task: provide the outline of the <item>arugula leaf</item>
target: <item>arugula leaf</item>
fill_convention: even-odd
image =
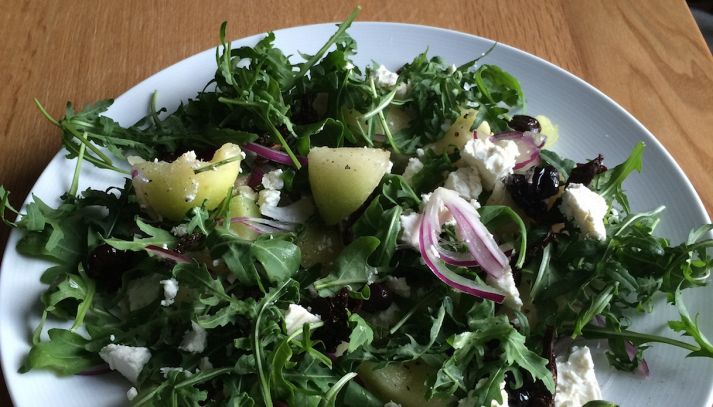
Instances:
[[[300,249],[294,244],[285,240],[275,239],[264,239],[257,240],[251,245],[250,250],[251,254],[263,265],[268,280],[274,283],[279,283],[292,277],[298,270],[301,260]]]
[[[154,245],[160,247],[164,245],[171,247],[175,245],[176,241],[175,237],[169,232],[157,227],[152,226],[144,222],[138,215],[135,219],[136,225],[140,230],[149,236],[145,238],[136,237],[131,241],[127,241],[114,238],[109,238],[103,239],[106,243],[115,248],[120,250],[139,251],[144,250],[147,246]]]
[[[374,280],[379,273],[378,269],[368,264],[368,260],[380,243],[379,239],[371,236],[363,236],[356,239],[343,250],[335,261],[335,271],[327,276],[314,282],[314,287],[322,297],[334,295],[340,290],[345,287],[349,287],[353,291],[357,291],[365,284]]]
[[[347,351],[349,354],[355,351],[360,347],[366,345],[370,345],[374,339],[374,332],[365,320],[357,314],[351,314],[349,317],[349,323],[352,330],[349,339],[349,345]]]
[[[420,159],[423,164],[423,168],[411,178],[411,185],[414,192],[419,195],[433,191],[437,186],[441,185],[444,181],[447,173],[455,169],[451,158],[445,153],[438,154],[433,149],[428,149]]]
[[[379,199],[374,199],[360,218],[355,223],[352,228],[353,232],[355,236],[373,236],[379,239],[380,243],[377,249],[372,255],[372,263],[381,266],[388,266],[396,249],[398,235],[401,229],[400,219],[403,209],[399,206],[395,206],[389,209],[385,209],[381,204]]]
[[[630,212],[628,200],[624,194],[622,188],[622,184],[629,174],[635,170],[641,172],[643,164],[643,155],[645,144],[641,142],[635,146],[627,160],[621,164],[603,173],[597,175],[592,182],[593,189],[603,197],[609,201],[613,199],[620,203],[627,213]]]
[[[68,376],[81,372],[94,366],[100,361],[97,355],[86,350],[88,340],[77,334],[71,331],[62,329],[51,329],[48,331],[49,341],[45,342],[41,342],[33,345],[27,357],[24,361],[20,369],[20,373],[25,373],[32,369],[46,369],[51,370],[61,376]]]
[[[576,166],[576,163],[572,160],[561,157],[556,153],[550,150],[542,149],[540,152],[540,157],[546,164],[551,165],[559,172],[565,180],[568,179],[571,172]]]

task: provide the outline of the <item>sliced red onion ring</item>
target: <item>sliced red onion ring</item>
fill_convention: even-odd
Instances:
[[[173,261],[177,263],[185,263],[183,264],[191,263],[191,259],[188,257],[171,250],[162,248],[158,246],[153,245],[149,245],[144,248],[147,252],[161,258]]]
[[[518,170],[530,165],[536,165],[539,161],[540,155],[539,155],[541,144],[539,147],[537,144],[534,137],[534,133],[528,131],[524,132],[511,131],[493,135],[492,138],[496,141],[509,140],[513,141],[517,144],[520,154],[513,169]]]
[[[260,206],[260,213],[278,221],[301,224],[305,222],[314,212],[314,206],[311,199],[307,197],[303,197],[302,199],[287,206],[281,207],[266,205]]]
[[[292,231],[296,228],[294,224],[284,223],[267,219],[251,217],[235,217],[231,219],[231,223],[239,223],[248,227],[258,233],[276,233],[288,231]]]
[[[247,143],[242,146],[244,150],[252,152],[271,161],[286,165],[293,165],[292,161],[288,154],[273,149],[256,143]],[[297,156],[298,161],[303,165],[307,166],[307,157]]]
[[[625,341],[625,350],[630,361],[634,360],[636,356],[636,348],[631,341]],[[644,377],[648,377],[649,373],[650,373],[648,365],[646,361],[642,359],[637,367],[636,372]]]
[[[419,250],[426,264],[439,279],[451,287],[473,296],[484,298],[500,303],[504,300],[505,296],[495,289],[462,276],[448,269],[439,251],[438,238],[442,225],[440,218],[440,212],[443,205],[456,217],[455,212],[459,211],[463,212],[459,200],[466,206],[470,206],[455,193],[443,188],[438,188],[432,194],[424,210],[424,214],[420,222]],[[476,211],[475,215],[467,218],[459,214],[456,220],[456,227],[467,239],[477,237],[477,241],[490,239],[493,243],[485,245],[487,249],[494,247],[499,250],[497,245],[488,232],[485,236],[478,236],[479,229],[472,224],[479,224],[485,229],[480,222]],[[485,256],[480,248],[476,253],[471,253],[474,259],[483,258],[485,263],[492,269],[486,271],[494,275],[501,275],[504,271],[504,267],[500,265],[499,270],[490,263],[492,259],[497,259],[501,256],[507,261],[503,253]],[[478,243],[474,241],[466,243],[470,251]],[[485,269],[483,262],[478,263]]]
[[[92,376],[106,374],[111,372],[109,365],[105,364],[97,366],[88,369],[81,372],[77,373],[77,375],[82,376]]]

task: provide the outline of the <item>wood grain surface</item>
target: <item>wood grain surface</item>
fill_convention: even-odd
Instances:
[[[33,98],[38,98],[53,115],[60,116],[68,99],[80,106],[98,99],[117,96],[151,74],[186,57],[216,45],[218,27],[224,19],[231,23],[230,35],[234,38],[290,26],[342,20],[357,2],[308,0],[300,1],[114,1],[58,0],[52,1],[0,0],[0,131],[0,183],[13,192],[10,201],[18,206],[59,147],[59,133],[34,109]],[[679,162],[701,196],[710,214],[713,208],[713,59],[683,0],[589,0],[515,1],[477,0],[445,1],[421,0],[413,1],[363,0],[360,21],[391,21],[433,25],[488,37],[542,57],[585,79],[621,104],[651,130]],[[4,384],[0,384],[0,405],[11,405]],[[0,225],[0,255],[9,231]]]

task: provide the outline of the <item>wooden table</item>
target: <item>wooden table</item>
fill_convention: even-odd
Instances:
[[[50,2],[15,0],[0,2],[0,157],[0,183],[12,191],[11,203],[20,204],[43,169],[60,147],[58,132],[34,109],[33,98],[39,98],[53,115],[60,117],[67,99],[80,106],[101,98],[117,96],[149,75],[195,53],[216,45],[216,32],[222,20],[230,20],[232,38],[290,26],[342,20],[357,3],[333,1],[186,1],[180,2],[132,0],[123,2],[58,0]],[[651,130],[676,158],[700,194],[709,212],[713,213],[713,74],[713,59],[684,1],[666,0],[619,1],[615,0],[492,1],[480,0],[444,1],[421,0],[409,2],[382,0],[363,0],[360,20],[398,21],[443,27],[488,37],[538,55],[585,79],[621,104]],[[4,384],[0,379],[0,405],[11,405]],[[9,230],[0,226],[0,247],[4,247]]]

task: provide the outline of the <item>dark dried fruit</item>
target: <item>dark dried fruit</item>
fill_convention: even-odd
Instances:
[[[578,163],[574,169],[573,168],[566,183],[579,183],[588,186],[596,175],[606,171],[608,167],[602,165],[603,157],[600,153],[596,158],[586,163]]]
[[[348,323],[348,311],[357,307],[359,304],[350,298],[346,289],[343,289],[333,297],[322,298],[318,297],[313,299],[309,305],[313,314],[319,315],[324,324],[324,327],[315,331],[314,334],[315,339],[321,340],[325,345],[327,352],[334,352],[337,346],[343,341],[347,341],[351,332]]]
[[[378,283],[374,283],[369,286],[370,290],[370,298],[367,300],[362,302],[362,310],[373,313],[376,312],[383,311],[390,307],[393,302],[393,297],[391,292],[385,285]]]
[[[508,405],[514,407],[554,407],[554,396],[548,391],[543,382],[539,381],[533,381],[531,376],[527,374],[523,374],[523,385],[518,389],[508,389]],[[545,357],[548,361],[547,367],[553,375],[553,379],[556,383],[557,373],[554,350],[555,332],[553,327],[549,325],[543,338],[543,351],[541,356]],[[512,376],[508,375],[506,379],[509,384],[512,380]]]
[[[176,244],[175,251],[182,254],[184,253],[201,250],[205,237],[202,233],[195,232],[193,233],[184,235],[178,238]]]
[[[85,262],[86,271],[88,276],[94,280],[99,288],[111,291],[116,291],[121,285],[123,273],[135,266],[139,256],[137,253],[129,251],[119,250],[107,244],[103,244],[90,251]]]
[[[558,192],[560,180],[558,171],[552,166],[547,166],[543,167],[533,167],[525,174],[513,174],[508,177],[505,183],[507,189],[510,194],[519,207],[523,209],[527,215],[535,219],[542,219],[547,215],[548,209],[545,200]]]
[[[541,126],[538,120],[533,117],[525,115],[514,115],[508,124],[513,130],[523,132],[527,131],[539,133],[541,130]]]

